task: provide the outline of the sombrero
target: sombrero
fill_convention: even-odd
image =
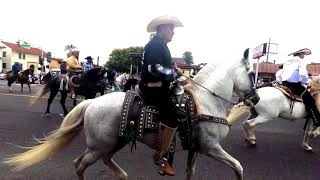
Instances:
[[[177,18],[172,16],[162,16],[158,17],[154,19],[148,24],[147,28],[147,32],[151,33],[152,32],[156,32],[157,26],[164,24],[172,24],[176,27],[183,27],[183,25],[181,21]]]
[[[305,49],[301,49],[288,55],[288,56],[297,54],[304,53],[306,55],[310,55],[311,54],[311,50],[307,48],[303,48]]]

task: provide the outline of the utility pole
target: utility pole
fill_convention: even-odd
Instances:
[[[254,87],[257,87],[258,76],[259,68],[259,61],[260,57],[258,58],[257,59],[256,67],[255,74],[255,82]]]

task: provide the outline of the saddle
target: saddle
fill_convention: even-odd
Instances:
[[[122,107],[121,112],[121,120],[120,125],[119,136],[126,138],[127,142],[132,142],[132,145],[136,145],[135,144],[136,139],[142,140],[145,132],[153,132],[158,133],[160,120],[159,114],[158,107],[150,102],[148,102],[138,88],[137,91],[127,91],[125,97]],[[185,90],[178,94],[180,99],[176,105],[185,110],[186,114],[186,118],[182,119],[178,119],[178,129],[179,135],[183,149],[186,150],[193,148],[194,144],[192,140],[193,130],[196,124],[197,123],[203,121],[224,124],[229,125],[226,119],[202,114],[198,114],[197,109],[196,103],[191,91]],[[174,90],[178,93],[176,89]]]
[[[288,87],[284,85],[280,84],[279,83],[277,87],[274,87],[278,89],[283,93],[283,94],[293,101],[303,102],[302,101],[302,100],[300,96],[293,93],[291,89]]]
[[[158,108],[157,106],[147,101],[141,93],[139,93],[139,90],[135,91],[130,90],[126,92],[124,103],[122,107],[121,114],[121,118],[119,136],[122,137],[126,137],[128,142],[132,141],[133,142],[137,139],[135,138],[142,140],[145,132],[158,132],[160,120]],[[191,147],[192,129],[195,122],[195,118],[193,118],[196,114],[196,106],[193,98],[190,92],[186,91],[181,95],[181,99],[177,106],[184,108],[187,113],[187,118],[183,119],[178,119],[178,126],[179,136],[181,140],[184,149],[190,149]]]

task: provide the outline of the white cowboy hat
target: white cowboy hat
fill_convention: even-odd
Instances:
[[[307,48],[303,48],[305,49],[301,49],[288,55],[288,56],[297,54],[302,53],[304,53],[306,55],[310,55],[311,54],[311,50]]]
[[[147,32],[151,33],[152,32],[156,32],[157,26],[164,24],[172,24],[176,27],[183,27],[183,25],[181,21],[177,18],[172,16],[162,16],[158,17],[154,19],[148,24],[147,28]]]

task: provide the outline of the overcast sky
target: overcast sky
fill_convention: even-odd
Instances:
[[[1,18],[0,33],[0,39],[11,42],[15,42],[19,39],[28,42],[33,45],[41,47],[46,51],[52,51],[54,57],[65,58],[67,53],[63,51],[66,44],[75,44],[80,51],[80,60],[89,55],[95,57],[100,56],[103,60],[107,59],[112,50],[116,48],[126,48],[132,46],[144,46],[150,38],[146,30],[147,24],[155,17],[168,14],[177,17],[183,22],[184,27],[175,29],[173,41],[168,44],[173,57],[181,57],[184,51],[191,51],[194,57],[195,63],[221,61],[225,62],[241,57],[245,48],[253,48],[268,41],[271,36],[271,42],[279,44],[278,55],[270,57],[270,61],[277,59],[279,63],[285,60],[288,54],[296,50],[306,47],[311,49],[312,53],[307,59],[311,62],[320,62],[320,27],[319,23],[320,11],[316,0],[291,1],[271,0],[225,0],[221,1],[207,0],[134,0],[14,0],[1,0],[0,7]]]

